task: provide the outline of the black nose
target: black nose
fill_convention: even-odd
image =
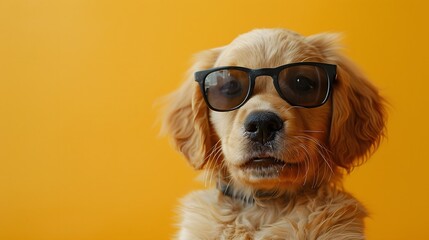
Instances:
[[[274,139],[277,132],[283,128],[283,122],[281,118],[276,114],[272,112],[264,111],[257,111],[259,112],[254,112],[250,114],[245,120],[244,125],[246,133],[251,140],[259,143],[264,144]]]

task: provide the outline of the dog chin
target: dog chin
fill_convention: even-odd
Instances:
[[[255,161],[250,161],[242,165],[235,169],[236,179],[245,184],[255,189],[265,189],[263,190],[275,189],[294,190],[301,185],[300,182],[300,175],[302,164],[298,163],[287,163],[280,160],[274,159],[259,159]]]

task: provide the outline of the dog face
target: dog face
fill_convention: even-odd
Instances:
[[[256,78],[252,94],[246,103],[236,110],[225,112],[209,110],[197,84],[191,76],[171,97],[164,127],[173,137],[174,143],[196,169],[203,168],[215,172],[218,178],[223,178],[237,187],[250,190],[264,190],[282,192],[293,192],[306,187],[314,187],[336,180],[340,174],[340,168],[350,170],[376,148],[383,133],[385,118],[383,102],[377,91],[346,58],[338,54],[334,35],[319,35],[304,37],[286,30],[276,29],[274,30],[256,30],[240,36],[227,46],[204,52],[198,56],[191,72],[222,66],[239,66],[251,69],[272,68],[291,63],[306,62],[317,62],[337,64],[337,78],[334,83],[331,96],[323,105],[313,108],[308,108],[293,106],[283,99],[276,90],[271,76],[260,76]]]

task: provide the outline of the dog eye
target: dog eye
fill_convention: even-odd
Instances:
[[[315,81],[314,81],[309,78],[305,76],[296,76],[295,79],[292,80],[291,84],[292,84],[291,88],[297,92],[303,93],[307,93],[311,91],[317,87]]]
[[[232,78],[233,79],[228,79],[228,81],[221,86],[220,85],[220,89],[219,89],[222,94],[223,95],[227,97],[235,97],[241,95],[242,91],[242,86],[240,81]]]

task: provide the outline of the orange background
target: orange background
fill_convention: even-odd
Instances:
[[[153,101],[178,87],[189,65],[192,54],[201,50],[226,44],[239,34],[259,27],[280,27],[292,29],[306,35],[327,31],[343,33],[346,52],[380,88],[391,104],[388,127],[389,137],[371,160],[346,178],[346,187],[370,209],[372,218],[368,220],[367,239],[429,239],[429,198],[428,93],[429,85],[428,56],[429,52],[428,5],[416,0],[400,1],[346,1],[288,0],[270,1],[201,1],[145,0],[141,1],[79,0],[1,0],[0,5],[0,239],[10,240],[21,239],[83,239],[169,239],[175,231],[173,225],[177,200],[192,190],[203,187],[194,180],[196,175],[183,158],[171,148],[167,139],[157,137],[159,126],[155,122],[158,110]]]

